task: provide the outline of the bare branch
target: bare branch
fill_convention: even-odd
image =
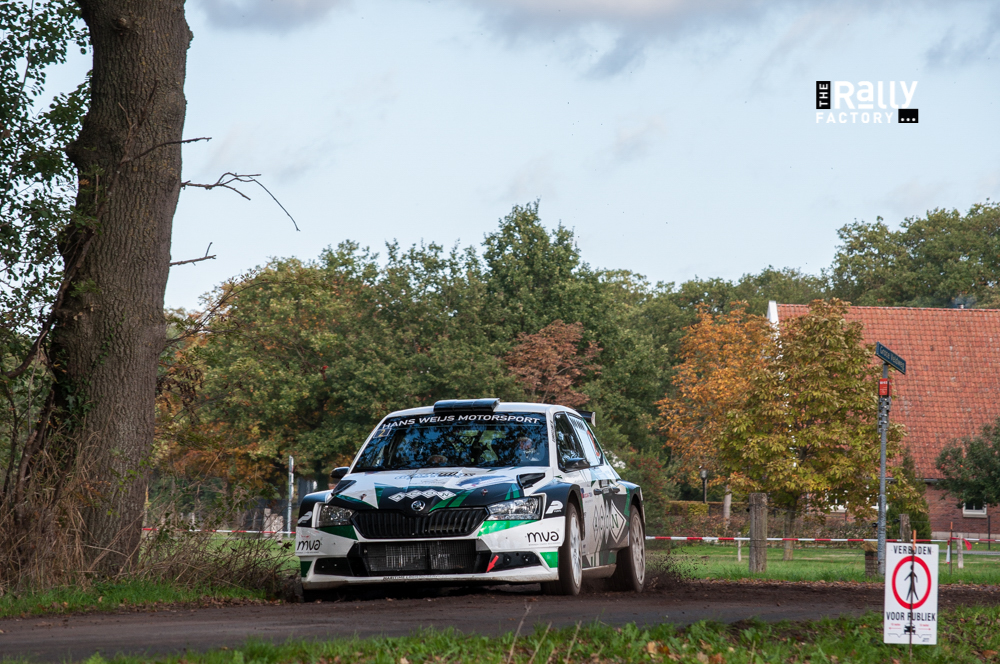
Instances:
[[[210,242],[203,257],[181,261],[173,262],[169,263],[169,266],[173,266],[192,263],[196,263],[202,261],[216,258],[216,255],[209,256],[208,252],[213,243]]]
[[[222,175],[215,183],[209,184],[193,183],[187,180],[181,184],[181,187],[195,187],[210,190],[217,187],[225,188],[234,191],[247,200],[251,200],[251,198],[233,186],[233,182],[246,183],[253,182],[262,188],[283,211],[293,223],[296,231],[300,231],[294,218],[275,196],[260,181],[256,179],[261,174],[238,174],[227,172]]]
[[[232,190],[247,200],[251,200],[250,197],[231,185],[232,182],[247,182],[254,181],[251,179],[261,174],[245,175],[236,174],[227,172],[222,175],[215,183],[210,184],[194,183],[190,181],[181,182],[181,187],[194,187],[209,190],[220,187]]]
[[[276,197],[260,182],[252,177],[249,178],[261,187],[274,201],[285,213],[293,223],[296,231],[300,231],[299,227],[298,227],[296,222],[292,216],[284,207]]]
[[[170,267],[179,265],[195,263],[203,261],[212,259],[216,259],[217,255],[213,255],[209,256],[205,256],[198,258],[181,261],[173,262],[169,263]]]
[[[121,162],[123,164],[140,158],[159,148],[170,145],[191,143],[201,141],[207,141],[211,140],[211,137],[201,137],[197,138],[164,142],[153,146],[146,150],[132,157],[128,157]]]

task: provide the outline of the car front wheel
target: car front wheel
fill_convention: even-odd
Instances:
[[[645,538],[643,522],[638,509],[633,506],[629,520],[629,546],[618,551],[616,558],[616,569],[611,579],[611,584],[614,589],[625,591],[641,592],[644,586],[645,574]]]
[[[558,564],[559,580],[543,584],[543,590],[546,594],[575,595],[579,594],[582,583],[582,537],[580,525],[579,511],[575,503],[570,502],[566,508],[564,544],[558,549]]]

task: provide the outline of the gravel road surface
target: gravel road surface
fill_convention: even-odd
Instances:
[[[152,655],[237,646],[249,638],[282,642],[289,639],[328,639],[353,636],[406,635],[421,627],[453,627],[461,631],[492,634],[514,631],[527,606],[531,608],[525,626],[550,623],[555,627],[598,621],[614,625],[634,622],[643,626],[667,622],[683,625],[706,619],[730,623],[755,616],[766,621],[801,620],[881,610],[883,588],[877,584],[838,584],[740,583],[716,582],[665,583],[663,589],[639,594],[593,592],[574,597],[539,596],[536,586],[441,590],[388,589],[311,604],[270,604],[200,608],[177,606],[145,611],[124,611],[0,620],[0,656],[25,656],[47,662],[82,660],[98,652],[107,658],[119,653]],[[955,588],[941,587],[941,608],[963,604],[1000,604],[1000,591],[991,587]]]

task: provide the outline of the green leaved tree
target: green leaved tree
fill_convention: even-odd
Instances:
[[[783,321],[778,332],[762,350],[766,361],[753,365],[743,407],[730,411],[718,452],[719,463],[728,470],[733,487],[744,492],[767,492],[772,503],[785,509],[789,527],[796,512],[811,510],[825,511],[835,504],[845,505],[859,519],[871,520],[878,493],[879,451],[877,428],[877,372],[872,360],[872,350],[863,343],[861,324],[845,322],[846,304],[836,299],[829,301],[813,301],[807,314]],[[898,424],[889,431],[888,458],[897,458],[901,451],[902,428]],[[896,492],[901,502],[912,489],[901,483]]]
[[[941,451],[936,461],[936,465],[944,477],[940,485],[957,500],[958,504],[981,505],[1000,505],[1000,419],[983,427],[979,435],[952,442]]]

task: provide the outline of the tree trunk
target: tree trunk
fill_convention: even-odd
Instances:
[[[749,498],[750,516],[749,535],[750,539],[749,562],[749,570],[751,574],[766,572],[767,518],[767,496],[763,493],[750,493]]]
[[[55,398],[58,434],[67,471],[71,463],[88,481],[89,492],[83,511],[84,539],[91,563],[106,571],[118,570],[138,551],[148,476],[143,462],[149,457],[154,437],[154,406],[158,357],[164,345],[163,297],[169,269],[172,222],[180,188],[182,134],[186,105],[183,89],[190,32],[185,19],[183,0],[78,0],[93,46],[92,96],[79,138],[67,150],[80,176],[76,211],[90,221],[68,230],[59,245],[68,271],[75,268],[71,288],[57,313],[51,340],[51,358],[56,375]]]
[[[722,511],[723,511],[724,532],[728,535],[731,514],[732,494],[729,485],[726,485],[724,494]]]
[[[784,537],[789,538],[794,537],[795,510],[791,509],[786,509],[785,514],[785,520]],[[789,561],[793,559],[793,542],[787,539],[783,543],[784,547],[783,554],[783,561]]]

